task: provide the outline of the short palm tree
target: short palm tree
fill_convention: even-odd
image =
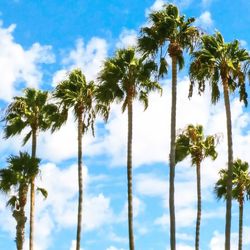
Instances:
[[[26,88],[24,91],[24,96],[20,97],[14,97],[13,102],[8,105],[4,119],[3,119],[6,123],[4,129],[5,139],[19,134],[27,128],[28,132],[25,136],[23,140],[23,144],[26,144],[31,137],[32,143],[32,157],[35,158],[36,156],[37,143],[37,139],[39,131],[44,131],[50,129],[54,118],[55,120],[58,115],[58,111],[57,106],[49,102],[49,93],[46,91],[37,90],[32,88]],[[30,236],[29,249],[33,250],[34,226],[35,197],[35,183],[33,179],[31,183],[30,202]]]
[[[0,170],[0,191],[8,194],[13,192],[14,189],[15,194],[10,196],[11,197],[7,203],[8,206],[10,206],[13,212],[12,214],[15,219],[17,224],[16,229],[16,244],[17,250],[23,250],[24,239],[25,233],[25,225],[27,218],[25,215],[25,208],[27,201],[28,189],[32,182],[39,173],[39,166],[40,160],[36,158],[32,157],[27,153],[21,153],[17,156],[11,156],[7,159],[8,167]],[[39,192],[40,190],[44,196],[47,197],[47,193],[45,189],[38,188]]]
[[[212,91],[211,100],[214,105],[220,98],[220,91],[219,84],[221,83],[223,89],[225,109],[226,111],[227,131],[228,147],[228,176],[227,191],[228,193],[227,198],[226,213],[225,244],[225,250],[230,250],[231,213],[232,193],[232,176],[233,154],[232,128],[231,119],[231,114],[229,93],[235,91],[238,87],[240,101],[243,101],[247,106],[247,95],[245,87],[245,74],[246,76],[245,67],[250,59],[249,53],[244,49],[240,48],[240,43],[236,40],[230,43],[225,43],[221,33],[217,32],[213,35],[204,35],[201,39],[200,48],[195,52],[193,54],[192,62],[190,66],[190,79],[191,81],[189,97],[192,96],[194,84],[198,82],[199,93],[204,92],[206,82],[210,83]]]
[[[163,9],[158,11],[153,11],[149,16],[150,26],[142,28],[140,37],[138,42],[140,51],[144,54],[156,58],[159,56],[159,76],[162,76],[167,73],[168,66],[166,56],[169,55],[172,61],[172,94],[171,117],[171,130],[170,153],[169,197],[170,219],[170,240],[171,250],[175,250],[176,246],[175,231],[175,215],[174,192],[175,162],[175,151],[176,129],[176,112],[177,90],[177,66],[182,69],[184,65],[184,58],[183,51],[186,50],[192,53],[195,42],[199,36],[198,28],[192,26],[195,20],[194,18],[188,18],[186,19],[184,15],[180,15],[178,8],[171,4],[167,5],[164,5]]]
[[[180,162],[190,155],[191,157],[193,167],[196,166],[197,184],[197,211],[196,230],[195,245],[195,249],[198,250],[199,248],[200,229],[201,215],[201,178],[200,169],[202,161],[209,156],[213,160],[215,160],[217,156],[216,147],[216,136],[204,136],[203,127],[200,125],[195,126],[193,125],[188,125],[186,129],[182,133],[177,136],[176,143],[176,163]]]
[[[96,93],[96,86],[93,81],[87,82],[84,75],[80,69],[75,69],[69,73],[68,77],[57,85],[53,95],[59,103],[59,105],[62,109],[62,115],[56,123],[54,123],[53,128],[57,129],[61,127],[62,123],[66,122],[69,110],[73,108],[74,116],[77,121],[78,139],[78,184],[79,189],[78,210],[77,228],[76,245],[76,249],[80,250],[81,234],[82,215],[83,193],[82,164],[83,166],[82,157],[82,139],[84,134],[90,129],[91,129],[94,136],[94,123],[96,116],[97,112],[102,112],[103,115],[108,113],[105,109],[104,105],[95,105]]]
[[[242,250],[242,245],[243,225],[243,214],[244,202],[246,197],[249,197],[250,191],[250,179],[249,166],[247,162],[244,162],[239,159],[238,159],[233,163],[232,184],[232,198],[238,201],[239,205],[239,231],[238,250]],[[224,198],[226,201],[227,195],[227,189],[228,173],[228,169],[222,169],[219,173],[220,177],[215,186],[215,193],[218,199]]]
[[[128,126],[127,149],[127,164],[128,198],[128,214],[129,236],[129,244],[130,250],[134,250],[133,223],[133,209],[132,198],[133,194],[132,189],[132,141],[133,119],[133,103],[136,98],[144,104],[145,110],[148,106],[148,92],[156,90],[162,91],[159,84],[151,79],[151,74],[157,70],[156,64],[152,61],[145,60],[145,57],[136,57],[136,52],[134,48],[129,48],[116,51],[115,56],[106,60],[99,76],[99,80],[100,84],[98,90],[98,99],[100,103],[104,103],[108,106],[116,100],[122,103],[122,112],[128,109]]]

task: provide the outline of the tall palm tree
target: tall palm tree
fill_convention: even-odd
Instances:
[[[28,132],[25,136],[23,140],[23,145],[27,143],[31,137],[32,145],[32,152],[31,156],[34,158],[36,157],[37,139],[39,131],[44,131],[50,129],[53,121],[53,119],[57,119],[58,114],[58,110],[57,106],[49,102],[49,93],[46,91],[37,90],[32,88],[26,88],[24,91],[24,96],[20,97],[14,97],[13,102],[8,105],[5,116],[3,120],[6,122],[4,129],[4,133],[5,139],[19,134],[27,128]],[[30,204],[30,230],[29,249],[33,250],[34,228],[35,197],[35,181],[33,180],[31,181]]]
[[[151,74],[158,69],[153,61],[145,60],[145,57],[137,57],[136,52],[134,48],[129,48],[116,51],[115,56],[106,60],[99,76],[99,80],[100,84],[98,90],[98,96],[99,102],[109,105],[116,100],[122,104],[122,112],[128,109],[128,126],[127,149],[127,173],[128,195],[128,215],[129,237],[129,244],[130,250],[134,250],[133,223],[133,204],[132,199],[133,195],[132,188],[132,142],[133,120],[133,103],[136,98],[144,104],[145,110],[148,106],[148,94],[150,91],[157,90],[161,91],[161,88],[159,84],[151,79]]]
[[[194,44],[199,35],[199,33],[196,27],[192,26],[195,20],[194,18],[188,18],[186,19],[184,15],[180,15],[178,8],[172,4],[164,5],[163,9],[159,11],[153,11],[149,16],[150,25],[141,29],[141,36],[138,41],[139,49],[142,52],[146,55],[151,56],[156,59],[159,57],[159,76],[162,76],[167,73],[168,66],[166,56],[169,55],[172,61],[172,93],[171,116],[171,128],[170,151],[170,164],[169,187],[169,197],[170,219],[170,240],[171,250],[175,250],[176,246],[175,231],[175,212],[174,195],[175,187],[174,189],[175,167],[175,151],[176,129],[176,110],[177,88],[177,65],[181,71],[184,65],[184,58],[183,51],[186,50],[192,52]]]
[[[176,163],[180,162],[190,155],[192,162],[192,166],[196,166],[197,186],[197,213],[196,226],[195,249],[199,250],[200,227],[201,217],[201,178],[200,169],[202,161],[209,156],[213,160],[215,160],[217,156],[217,153],[215,149],[216,145],[216,136],[204,136],[203,127],[200,125],[195,126],[193,125],[188,125],[186,129],[182,133],[177,136],[176,143]]]
[[[244,49],[240,48],[240,43],[236,40],[230,43],[225,43],[221,33],[217,32],[213,35],[204,35],[201,40],[201,44],[199,50],[193,53],[193,57],[189,73],[191,82],[189,96],[190,98],[192,96],[194,84],[198,82],[199,93],[204,92],[206,81],[210,84],[212,89],[211,100],[214,105],[220,99],[220,91],[219,84],[221,83],[223,88],[224,100],[226,115],[227,129],[228,151],[228,173],[226,215],[225,238],[225,250],[230,250],[231,215],[232,191],[232,176],[233,154],[232,128],[231,119],[231,114],[229,93],[234,91],[238,87],[240,101],[243,101],[246,106],[247,104],[247,95],[245,87],[245,65],[249,62],[250,58],[249,53]]]
[[[81,234],[82,215],[83,193],[82,164],[83,166],[82,157],[82,140],[83,136],[90,128],[94,136],[94,123],[96,116],[97,112],[102,112],[103,115],[107,115],[107,111],[103,105],[95,105],[96,93],[96,86],[93,81],[87,83],[86,79],[84,75],[79,68],[71,71],[66,80],[64,80],[58,84],[55,90],[53,96],[59,101],[59,105],[62,109],[63,116],[53,125],[53,129],[58,129],[67,119],[67,115],[70,109],[73,109],[74,115],[77,121],[78,139],[78,184],[79,191],[78,204],[77,232],[76,241],[76,249],[80,250]]]
[[[249,197],[250,189],[250,179],[249,166],[247,162],[244,162],[239,159],[237,159],[233,164],[232,175],[232,198],[238,201],[239,205],[239,231],[238,250],[242,250],[242,245],[243,225],[243,213],[244,203],[245,197]],[[228,169],[222,169],[219,173],[220,177],[215,186],[215,193],[218,199],[224,198],[226,201],[227,195]]]
[[[21,153],[17,156],[11,156],[7,159],[8,167],[0,170],[0,191],[8,194],[14,191],[16,193],[8,200],[7,205],[10,206],[13,212],[12,214],[15,219],[17,224],[16,229],[16,244],[17,250],[23,250],[24,239],[25,229],[25,225],[27,218],[25,215],[25,208],[27,200],[28,189],[32,182],[39,172],[39,167],[40,159],[32,157],[27,153]],[[38,188],[39,192],[40,190],[44,196],[47,197],[47,193],[45,189]]]

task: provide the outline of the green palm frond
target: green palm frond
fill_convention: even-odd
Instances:
[[[230,43],[225,43],[222,35],[218,31],[213,35],[205,35],[201,38],[201,42],[200,46],[198,50],[192,53],[192,61],[189,70],[189,74],[191,82],[190,87],[190,91],[189,95],[191,98],[193,88],[195,83],[198,83],[199,94],[205,90],[205,81],[209,82],[211,86],[212,92],[211,99],[212,97],[212,103],[216,103],[220,97],[220,91],[219,84],[226,80],[230,91],[233,92],[237,89],[239,89],[239,99],[244,102],[245,106],[247,106],[247,94],[245,85],[246,77],[248,73],[246,69],[247,65],[250,60],[250,56],[247,50],[240,48],[239,41],[235,40]]]
[[[101,103],[108,106],[115,101],[122,103],[122,113],[126,110],[130,97],[132,100],[136,98],[144,104],[145,110],[148,106],[148,94],[149,92],[157,90],[161,92],[162,88],[160,87],[159,83],[151,79],[151,74],[157,72],[157,66],[152,60],[148,60],[145,56],[137,57],[136,53],[135,48],[129,48],[116,51],[115,56],[107,59],[104,63],[103,67],[100,73],[98,78],[99,84],[97,88],[97,103]]]
[[[39,171],[39,167],[40,159],[32,157],[26,152],[20,152],[19,155],[12,155],[8,157],[7,162],[8,166],[0,170],[0,191],[7,194],[11,192],[15,192],[15,195],[11,196],[6,205],[9,206],[13,209],[19,206],[25,206],[26,202],[27,193],[28,191],[28,187],[33,179],[38,175]]]
[[[3,121],[5,121],[4,132],[4,137],[7,138],[20,134],[25,128],[29,128],[29,132],[25,136],[23,140],[23,144],[27,143],[31,136],[31,132],[30,131],[34,129],[44,131],[51,128],[52,121],[58,112],[58,108],[55,104],[49,103],[49,93],[46,91],[37,90],[32,88],[26,88],[23,92],[23,97],[14,97],[12,101],[7,108]]]
[[[202,125],[198,125],[194,126],[195,125],[190,124],[183,130],[181,134],[177,136],[176,143],[176,162],[179,162],[183,160],[189,155],[191,156],[192,161],[192,165],[196,165],[198,163],[200,164],[205,158],[210,157],[214,161],[217,157],[216,147],[217,141],[217,136],[215,135],[204,136],[203,127]]]
[[[48,197],[48,193],[46,189],[39,187],[37,187],[37,191],[41,193],[45,199]]]
[[[176,143],[175,161],[176,163],[180,162],[186,158],[189,154],[190,139],[186,136],[183,134],[181,134],[177,136]]]
[[[233,164],[232,183],[232,197],[239,202],[243,202],[244,200],[244,196],[249,199],[250,189],[250,179],[249,166],[247,162],[243,162],[242,160],[238,159],[236,159]],[[220,177],[218,181],[216,182],[214,191],[218,199],[222,198],[226,201],[227,191],[227,185],[228,173],[227,175],[228,170],[226,169],[222,169],[219,173]]]
[[[109,109],[104,103],[96,105],[97,95],[98,91],[97,87],[93,81],[87,83],[86,79],[84,75],[80,69],[76,69],[70,72],[66,80],[64,80],[58,84],[53,94],[53,96],[57,101],[60,108],[57,117],[59,118],[52,121],[52,131],[54,131],[59,128],[60,128],[63,123],[65,123],[68,117],[68,111],[72,108],[74,112],[75,119],[78,119],[80,112],[83,118],[82,122],[83,124],[83,133],[87,132],[88,129],[91,129],[94,135],[94,122],[97,113],[102,114],[106,120],[108,116]]]
[[[18,202],[18,200],[17,196],[13,195],[15,196],[11,196],[11,198],[7,201],[6,206],[8,206],[12,209],[10,210],[14,210],[15,209]]]
[[[138,48],[140,52],[145,55],[155,58],[159,52],[160,59],[158,75],[162,77],[165,73],[166,75],[168,66],[164,59],[169,52],[170,56],[174,53],[177,58],[177,62],[181,70],[184,66],[184,60],[183,51],[186,50],[189,52],[193,52],[195,45],[199,39],[200,34],[196,27],[192,26],[195,20],[194,18],[187,18],[183,15],[180,15],[178,8],[172,4],[165,4],[162,9],[158,11],[154,11],[149,14],[150,27],[142,27],[140,36],[138,40]],[[175,49],[170,51],[170,50],[171,47]]]

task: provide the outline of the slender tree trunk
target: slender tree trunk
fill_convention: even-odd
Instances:
[[[175,173],[175,151],[176,129],[176,109],[177,87],[177,61],[176,56],[172,56],[172,96],[171,117],[171,132],[170,153],[170,164],[169,185],[169,198],[170,220],[170,240],[171,250],[175,250],[176,249],[175,228],[175,204],[174,195],[175,189],[174,185]]]
[[[198,162],[196,166],[197,182],[197,212],[196,229],[195,247],[195,250],[199,250],[199,245],[200,231],[201,213],[201,179],[200,166],[200,162]]]
[[[15,219],[17,223],[16,230],[16,244],[17,250],[23,250],[24,239],[25,235],[25,225],[27,218],[25,216],[24,208],[22,207],[21,206],[20,210],[14,210],[13,212],[13,216]]]
[[[25,207],[27,199],[28,187],[28,185],[21,185],[19,189],[19,203],[20,207],[19,210],[16,210],[16,208],[13,212],[13,216],[15,219],[17,223],[16,228],[16,244],[17,250],[23,250],[23,246],[25,237],[25,224],[27,219],[25,215]]]
[[[134,250],[134,245],[133,226],[133,201],[132,182],[132,139],[133,119],[133,104],[132,97],[129,97],[128,104],[128,132],[127,151],[127,174],[128,194],[128,216],[129,236],[129,248],[130,250]]]
[[[30,196],[30,227],[29,244],[29,249],[32,250],[33,250],[34,234],[34,223],[35,205],[35,179],[34,177],[31,181]],[[37,129],[32,129],[32,158],[35,158],[36,156],[37,138]]]
[[[231,224],[231,216],[232,196],[232,177],[233,157],[233,147],[232,134],[231,113],[229,96],[228,85],[227,80],[224,80],[223,83],[224,96],[224,100],[226,112],[227,130],[228,150],[228,174],[227,189],[226,210],[226,215],[225,236],[225,250],[230,250],[230,244]]]
[[[243,201],[242,199],[239,203],[239,239],[238,246],[238,250],[242,250],[242,244],[243,228],[243,205],[244,207],[243,202]]]
[[[82,115],[82,111],[79,112],[78,121],[78,186],[79,190],[78,209],[77,230],[76,245],[76,250],[80,250],[81,240],[81,234],[82,216],[82,212],[83,194],[83,188],[82,169],[82,138],[83,130]]]

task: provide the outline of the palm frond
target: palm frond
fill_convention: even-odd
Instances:
[[[46,189],[39,187],[37,187],[37,191],[41,193],[45,199],[48,197],[48,193]]]

